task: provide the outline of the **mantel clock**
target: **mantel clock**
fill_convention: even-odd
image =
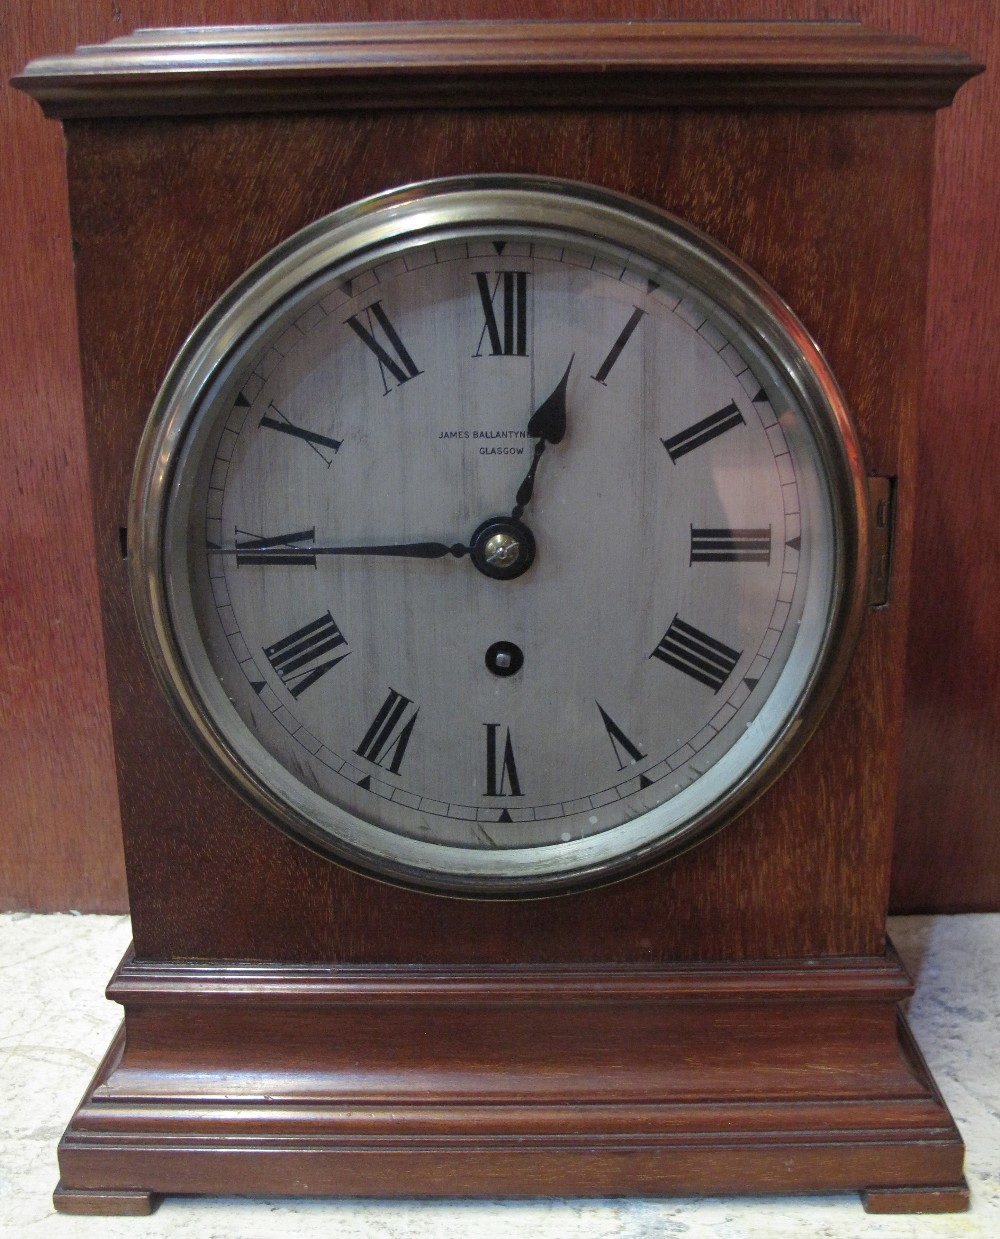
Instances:
[[[884,934],[907,586],[914,409],[919,390],[933,114],[974,70],[963,56],[840,24],[422,23],[150,31],[30,65],[18,82],[65,122],[91,473],[134,943],[109,989],[126,1022],[62,1140],[57,1206],[77,1212],[142,1212],[163,1192],[461,1196],[861,1190],[871,1210],[963,1207],[962,1142],[896,1009],[911,988]]]

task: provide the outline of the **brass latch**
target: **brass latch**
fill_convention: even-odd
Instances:
[[[895,480],[885,476],[869,476],[867,480],[870,512],[870,558],[868,600],[871,607],[876,608],[886,606],[889,601],[894,514]]]

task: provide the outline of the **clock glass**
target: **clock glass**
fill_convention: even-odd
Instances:
[[[152,662],[182,721],[214,766],[255,808],[306,845],[365,872],[442,893],[493,896],[551,893],[609,879],[688,847],[738,813],[789,761],[815,724],[842,675],[863,607],[866,513],[860,452],[836,385],[810,337],[776,295],[723,249],[664,213],[601,189],[523,177],[478,177],[406,187],[342,210],[289,239],[233,287],[192,334],[161,390],[137,462],[130,527],[134,595]]]

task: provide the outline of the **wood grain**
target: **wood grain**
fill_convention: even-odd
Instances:
[[[513,963],[864,954],[882,950],[901,692],[911,508],[904,501],[897,529],[896,605],[870,615],[846,684],[817,736],[788,773],[734,826],[669,865],[599,892],[525,903],[444,900],[381,886],[314,857],[261,821],[210,774],[170,716],[138,642],[118,539],[137,445],[154,392],[185,333],[249,262],[319,214],[402,181],[483,170],[536,172],[597,182],[673,210],[725,242],[788,297],[827,352],[856,416],[868,466],[890,475],[908,476],[918,390],[933,113],[896,111],[790,112],[447,111],[432,110],[67,123],[86,408],[109,673],[136,947],[140,957]],[[793,237],[781,221],[806,221]],[[162,244],[183,230],[182,246]],[[866,297],[854,295],[863,271]]]
[[[913,0],[725,0],[637,0],[625,7],[617,0],[494,0],[392,0],[376,10],[385,19],[497,17],[780,18],[856,17],[888,30],[963,48],[990,67],[987,76],[962,90],[955,105],[939,115],[931,276],[927,414],[923,420],[915,570],[922,585],[914,594],[893,895],[895,909],[1000,909],[1000,628],[991,596],[998,566],[995,474],[1000,448],[992,407],[998,379],[995,348],[1000,282],[993,278],[1000,234],[999,151],[995,124],[1000,56],[1000,11],[988,0],[933,6]],[[6,810],[0,825],[0,906],[121,910],[125,900],[96,597],[82,460],[81,418],[76,371],[69,241],[59,131],[27,99],[2,86],[10,173],[0,181],[0,207],[8,241],[9,277],[1,282],[0,355],[7,380],[2,410],[6,450],[0,462],[5,528],[2,619],[8,656],[3,671],[0,785]],[[114,6],[11,0],[0,34],[4,80],[33,57],[107,39],[141,26],[292,20],[363,20],[376,14],[367,0],[340,3],[173,0],[123,0]],[[18,561],[23,547],[31,547],[31,571]]]
[[[0,116],[11,173],[0,180],[0,218],[7,256],[6,277],[0,281],[0,353],[3,376],[2,416],[4,444],[0,512],[4,534],[0,548],[0,625],[5,643],[0,681],[0,907],[120,911],[126,896],[97,603],[72,293],[72,270],[61,136],[54,125],[39,129],[32,102],[6,87],[0,93]],[[51,20],[46,30],[31,31],[20,8],[5,19],[4,75],[36,47],[35,39],[65,38],[65,30]]]
[[[1000,7],[961,6],[969,22],[956,29],[957,10],[951,6],[941,37],[958,36],[993,67],[988,75],[960,95],[939,131],[932,234],[925,398],[921,422],[914,574],[918,582],[911,621],[892,895],[893,910],[966,912],[1000,910],[1000,609],[996,603],[1000,573],[1000,423],[995,410],[1000,381],[1000,158],[997,124],[976,121],[1000,113]]]

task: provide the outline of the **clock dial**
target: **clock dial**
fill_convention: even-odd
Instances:
[[[858,451],[834,385],[808,338],[780,302],[722,252],[674,221],[604,192],[520,179],[431,184],[348,209],[293,238],[237,285],[193,336],[162,391],[138,465],[133,518],[144,531],[135,591],[157,667],[190,730],[242,793],[303,841],[355,866],[436,890],[484,894],[533,893],[607,878],[687,845],[728,818],[789,759],[791,732],[807,730],[842,667],[857,614],[863,519]]]

